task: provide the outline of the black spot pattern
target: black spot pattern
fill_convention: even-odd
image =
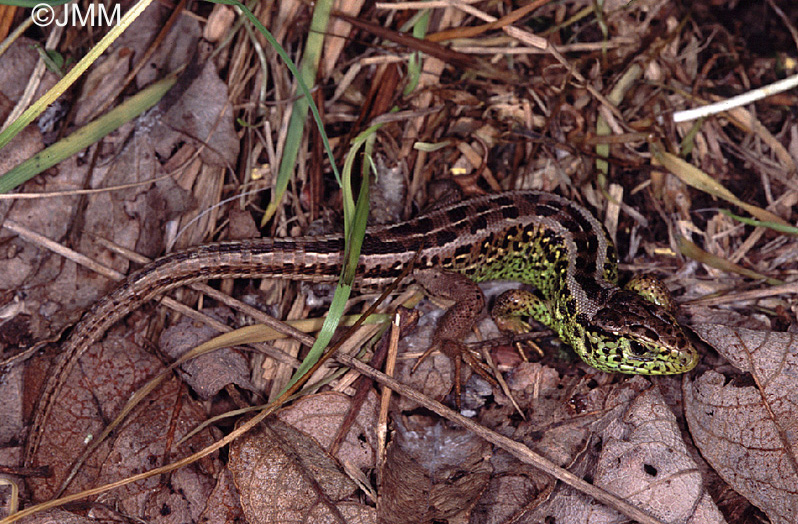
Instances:
[[[587,247],[585,250],[585,256],[593,256],[597,253],[598,247],[598,237],[590,234],[583,235],[582,241]]]
[[[457,239],[457,232],[450,230],[439,231],[436,235],[436,240],[435,245],[439,247],[445,246],[447,244],[455,242]]]
[[[495,202],[498,207],[507,208],[511,208],[509,207],[515,208],[515,201],[510,195],[503,194],[494,199]]]
[[[415,225],[411,222],[404,222],[391,226],[390,230],[393,235],[402,236],[407,236],[411,234],[416,232],[418,228],[413,226]]]
[[[577,223],[569,216],[562,216],[559,220],[562,225],[569,231],[577,231]]]
[[[509,207],[505,209],[504,209],[502,213],[504,218],[508,220],[515,219],[519,217],[520,212],[518,208],[514,207]]]
[[[406,243],[391,241],[380,241],[370,237],[366,237],[363,242],[362,251],[370,253],[379,254],[402,253],[406,250],[413,250],[414,246],[417,251],[417,246],[409,245]]]
[[[550,217],[556,215],[560,212],[557,208],[551,207],[547,205],[538,205],[535,210],[536,214],[542,217]]]
[[[471,224],[470,231],[472,235],[476,235],[487,227],[487,220],[484,215],[479,215],[473,220]]]
[[[572,317],[577,313],[576,300],[572,297],[567,297],[565,300],[567,316]]]
[[[446,210],[446,216],[450,223],[459,223],[467,218],[467,209],[463,206],[459,206]]]
[[[582,276],[577,274],[576,279],[579,286],[585,291],[586,295],[592,299],[602,302],[602,298],[606,295],[606,291],[594,279]]]
[[[471,250],[471,246],[469,245],[461,245],[463,246],[458,246],[454,253],[454,258],[457,259],[461,257],[468,256],[470,256]]]
[[[430,218],[426,217],[422,217],[416,220],[415,227],[416,232],[428,232],[434,229],[434,222]]]

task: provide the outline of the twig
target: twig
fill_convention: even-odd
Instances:
[[[792,76],[771,84],[725,100],[697,108],[675,112],[673,115],[674,122],[678,123],[693,120],[726,111],[737,107],[742,106],[778,93],[783,92],[798,86],[798,74]]]

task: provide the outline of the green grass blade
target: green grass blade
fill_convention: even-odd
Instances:
[[[365,144],[368,154],[380,125],[375,125],[362,132],[353,140],[344,165],[342,178],[343,187],[345,237],[346,242],[342,272],[329,310],[316,341],[302,364],[293,375],[286,389],[292,385],[320,359],[343,315],[346,302],[350,295],[356,272],[368,217],[369,191],[369,177],[367,171],[361,178],[361,185],[357,203],[353,201],[351,182],[351,171],[359,152]]]
[[[719,211],[723,214],[745,224],[758,227],[765,227],[775,231],[792,235],[798,235],[798,227],[771,221],[758,220],[737,215],[726,209],[720,209]]]
[[[376,127],[367,130],[354,140],[346,161],[343,178],[338,172],[333,154],[319,113],[312,99],[307,85],[314,82],[322,43],[331,7],[330,0],[323,0],[316,3],[303,62],[302,74],[298,71],[289,56],[257,18],[239,0],[206,0],[215,3],[236,6],[264,36],[283,60],[295,78],[303,97],[295,103],[289,126],[288,136],[279,171],[278,178],[272,200],[264,214],[264,222],[272,216],[293,171],[309,107],[318,128],[334,174],[342,189],[344,203],[345,249],[344,267],[327,316],[317,339],[301,366],[294,374],[285,390],[292,385],[319,360],[328,344],[343,314],[346,302],[350,295],[365,231],[368,212],[368,176],[363,177],[357,204],[354,204],[353,193],[351,186],[351,170],[355,156],[366,139],[365,135],[376,131]]]
[[[263,222],[268,221],[274,213],[282,199],[293,174],[307,119],[307,113],[312,100],[309,94],[298,98],[294,104],[287,131],[287,136],[271,200],[264,214]],[[332,6],[332,0],[321,0],[316,2],[304,52],[301,67],[298,78],[307,85],[314,85],[322,52],[323,44]]]
[[[403,96],[408,96],[416,89],[421,75],[423,64],[423,57],[422,53],[416,51],[410,54],[407,68],[408,74],[408,81],[403,91]],[[422,10],[417,17],[414,24],[412,33],[414,37],[423,40],[427,34],[430,18],[430,10]]]
[[[339,282],[334,293],[332,303],[316,341],[300,366],[296,371],[283,391],[287,390],[305,374],[320,359],[333,336],[343,315],[347,301],[351,293],[352,285],[356,272],[368,217],[369,193],[368,177],[363,177],[360,192],[351,225],[351,234],[347,236],[343,267]]]
[[[172,75],[151,85],[125,101],[112,110],[16,166],[0,177],[0,195],[7,192],[61,161],[95,143],[124,124],[158,103],[175,82],[177,77]]]
[[[30,123],[73,84],[82,73],[99,58],[99,57],[146,8],[154,0],[139,0],[121,19],[119,24],[112,27],[109,31],[63,78],[38,100],[33,104],[15,121],[0,133],[0,149],[6,146],[14,136]]]

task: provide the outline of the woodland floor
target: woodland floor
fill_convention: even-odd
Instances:
[[[793,89],[726,111],[677,124],[673,114],[750,92],[798,73],[798,3],[789,1],[523,1],[337,2],[329,21],[317,20],[326,1],[255,1],[253,13],[295,63],[319,62],[308,83],[339,171],[351,153],[354,187],[370,172],[370,222],[387,224],[414,217],[458,189],[463,198],[509,190],[537,189],[562,195],[592,209],[617,244],[622,281],[647,273],[663,279],[702,358],[696,369],[682,376],[650,377],[604,373],[591,368],[541,325],[530,342],[512,344],[487,317],[466,341],[489,358],[503,384],[495,388],[464,367],[463,407],[475,428],[432,412],[433,401],[453,408],[451,359],[438,352],[410,373],[443,310],[413,286],[380,305],[382,316],[345,339],[339,353],[359,357],[430,399],[412,401],[402,389],[393,393],[336,362],[326,363],[308,382],[314,386],[240,438],[234,432],[252,417],[239,411],[277,399],[310,346],[258,327],[173,371],[167,367],[182,354],[224,330],[258,323],[238,300],[280,320],[322,319],[332,287],[300,285],[282,279],[211,282],[230,302],[187,287],[169,294],[194,312],[173,311],[166,300],[151,301],[118,323],[82,357],[57,398],[36,457],[23,456],[41,385],[72,325],[124,276],[167,252],[213,241],[342,232],[341,210],[351,194],[341,189],[314,121],[291,122],[304,98],[291,71],[259,29],[230,7],[204,2],[155,2],[36,120],[0,145],[0,187],[9,192],[0,202],[0,479],[1,518],[18,506],[38,509],[24,522],[259,522],[613,523],[630,521],[625,501],[660,522],[798,523],[798,241],[798,93]],[[32,25],[14,37],[32,10],[0,5],[0,92],[0,122],[13,121],[99,43],[108,27]],[[164,379],[146,392],[110,436],[98,438],[136,391],[165,369]],[[553,480],[560,467],[621,499],[600,501],[573,482]],[[355,290],[345,314],[358,315],[373,302],[373,290]],[[408,325],[392,339],[388,326],[399,305]],[[177,82],[162,99],[150,89],[174,73]],[[116,110],[115,124],[100,133],[91,125]],[[296,325],[315,337],[321,321]],[[132,476],[170,465],[168,470],[130,482]],[[34,504],[78,493],[50,508]],[[540,455],[550,462],[547,474],[534,465]],[[366,155],[353,144],[367,136]]]

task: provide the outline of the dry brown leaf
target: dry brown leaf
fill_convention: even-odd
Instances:
[[[164,382],[138,407],[112,439],[109,453],[99,466],[100,470],[95,485],[103,485],[183,458],[212,444],[214,440],[208,430],[200,432],[178,447],[178,441],[207,418],[199,402],[190,399],[180,382],[173,377]],[[136,515],[149,522],[191,522],[207,508],[221,465],[214,456],[176,470],[166,477],[155,476],[114,490],[104,495],[98,500],[128,515]]]
[[[396,378],[409,386],[422,392],[426,395],[437,400],[443,400],[452,389],[454,368],[452,361],[440,352],[436,351],[418,365],[417,369],[411,373],[411,369],[416,363],[416,359],[402,359],[397,362]],[[400,340],[400,352],[413,352],[420,355],[429,347],[435,324],[435,320],[444,312],[436,307],[431,314],[425,312],[418,327]],[[401,411],[413,409],[417,404],[404,398],[399,398],[397,408]],[[467,366],[463,366],[465,377],[468,372]],[[429,304],[424,304],[427,310],[431,309]]]
[[[416,429],[406,429],[399,419],[395,419],[396,431],[387,453],[387,457],[382,469],[382,486],[378,508],[379,521],[386,524],[410,522],[427,522],[439,520],[466,521],[481,494],[486,487],[493,469],[489,461],[491,446],[481,438],[466,430],[449,427],[446,423],[436,420],[431,423],[424,417],[415,417],[404,420]]]
[[[4,173],[39,152],[44,148],[43,138],[39,129],[35,127],[26,127],[10,141],[7,147],[0,149],[0,173]],[[12,202],[4,200],[0,202],[1,214],[5,214],[10,207]],[[3,236],[8,235],[8,231],[0,230]],[[3,62],[0,60],[0,71],[3,67]]]
[[[619,387],[615,384],[595,385],[584,392],[582,383],[578,379],[569,386],[555,369],[536,363],[520,363],[509,379],[511,391],[527,415],[527,420],[516,423],[513,433],[514,439],[525,442],[554,462],[561,465],[571,464],[582,452],[594,429],[595,419],[590,417],[574,419],[574,404],[579,405],[579,412],[607,413],[620,401],[608,406],[607,398]],[[507,419],[513,416],[512,411],[498,412],[498,419],[490,423],[491,427],[508,425]],[[535,480],[542,484],[550,482],[548,477],[541,477]]]
[[[39,176],[25,184],[24,191],[36,193],[104,188],[133,183],[146,183],[140,187],[83,197],[63,197],[43,203],[39,200],[4,201],[0,206],[0,216],[7,216],[35,232],[57,241],[63,241],[70,230],[86,234],[73,238],[73,246],[84,254],[124,274],[130,268],[127,260],[96,244],[96,239],[101,238],[150,256],[163,253],[165,223],[191,207],[191,198],[171,180],[152,181],[165,174],[161,159],[170,157],[173,151],[168,151],[159,158],[154,149],[167,134],[169,144],[187,140],[185,128],[197,131],[215,129],[218,137],[225,138],[218,144],[227,149],[232,121],[229,111],[213,113],[212,108],[224,108],[227,103],[226,90],[204,88],[211,81],[203,80],[200,92],[188,90],[194,104],[204,104],[205,110],[189,115],[184,126],[164,131],[156,139],[153,129],[169,127],[153,116],[158,111],[152,111],[104,138],[95,162],[86,160],[96,148],[63,161],[46,176]],[[0,289],[26,289],[26,305],[31,314],[30,329],[35,339],[46,338],[71,321],[113,286],[113,282],[76,268],[72,263],[13,237],[0,260],[8,271],[0,272]],[[180,16],[179,29],[170,32],[171,45],[163,45],[161,61],[145,68],[152,81],[164,72],[185,65],[194,51],[199,31],[196,18]],[[11,75],[1,88],[11,99],[17,96],[15,89],[23,88],[27,74],[21,74],[39,58],[30,41],[13,46],[14,52],[0,56],[0,78]],[[161,17],[169,14],[170,9],[154,5],[115,43],[139,57],[162,27]],[[41,147],[41,138],[30,140],[30,132],[36,132],[36,126],[29,126],[21,136],[29,139],[3,150],[3,157],[22,150],[24,159]],[[80,98],[74,101],[77,111],[84,104],[91,105],[97,101]],[[219,100],[197,100],[198,96],[221,96]],[[4,230],[0,235],[3,242],[9,234]],[[237,136],[231,152],[238,151]],[[172,109],[186,108],[173,103]],[[10,163],[21,159],[7,158]],[[12,166],[6,164],[1,173]]]
[[[53,477],[29,479],[29,484],[34,500],[50,499],[91,436],[96,437],[110,420],[118,413],[122,405],[139,386],[163,368],[162,363],[150,353],[142,349],[141,330],[144,321],[132,330],[133,337],[122,328],[112,331],[102,344],[95,345],[83,356],[66,383],[48,421],[35,463],[50,465]],[[116,434],[93,452],[68,488],[68,493],[110,482],[175,460],[212,442],[207,431],[201,432],[179,448],[175,443],[206,418],[198,403],[186,397],[178,380],[171,378],[162,383],[128,418]],[[205,473],[200,473],[195,466],[171,478],[169,483],[163,485],[163,479],[154,478],[116,490],[103,499],[124,508],[132,514],[147,515],[157,520],[165,504],[171,508],[170,513],[177,513],[180,508],[192,514],[202,511],[214,481],[208,477],[214,458],[204,463]],[[175,421],[175,403],[181,408]],[[170,444],[169,454],[164,455],[166,444]],[[173,439],[169,439],[172,423],[174,427]]]
[[[164,224],[175,214],[186,210],[191,202],[184,191],[171,180],[160,180],[154,184],[110,193],[101,193],[88,198],[85,205],[85,213],[80,229],[86,233],[77,240],[77,250],[116,271],[125,272],[129,270],[129,262],[98,243],[97,239],[102,238],[151,256],[163,251]],[[0,274],[0,289],[14,288],[25,289],[25,306],[30,315],[30,330],[35,339],[46,338],[75,318],[112,287],[114,283],[78,267],[73,263],[18,238],[12,238],[0,261],[4,269]],[[80,200],[76,197],[58,199],[58,212],[54,214],[52,204],[44,204],[39,200],[21,200],[14,202],[7,216],[35,232],[56,240],[64,241],[72,222],[63,217],[73,217]],[[126,147],[111,161],[95,168],[96,188],[138,182],[149,179],[152,173],[143,173],[140,167],[155,158],[145,139],[135,141],[139,147]],[[58,165],[58,176],[37,178],[26,183],[26,189],[32,192],[65,191],[82,188],[87,176],[87,167],[80,157],[72,157]],[[120,133],[126,137],[133,125]],[[149,166],[161,174],[155,162]]]
[[[224,168],[234,165],[239,152],[240,144],[233,124],[232,109],[228,102],[228,91],[212,61],[207,61],[198,76],[174,104],[167,111],[163,116],[163,124],[154,128],[151,137],[158,153],[164,157],[169,157],[178,144],[188,141],[197,141],[201,159],[208,164]]]
[[[0,420],[2,420],[2,424],[0,424],[0,447],[12,447],[12,443],[21,432],[24,426],[22,407],[23,385],[23,369],[18,366],[8,371],[0,382],[0,399],[4,399],[0,404]]]
[[[86,76],[82,86],[81,93],[75,114],[75,126],[82,126],[97,117],[97,111],[105,105],[109,97],[114,96],[120,87],[123,80],[130,70],[131,56],[130,50],[126,48],[118,48],[112,53],[105,55],[94,64]]]
[[[699,335],[745,374],[735,377],[729,377],[712,370],[685,382],[685,412],[694,442],[709,463],[730,486],[767,514],[773,523],[793,523],[798,521],[798,496],[795,489],[798,484],[798,349],[798,338],[795,334],[732,328],[720,325],[698,325],[693,328]]]
[[[219,473],[216,484],[205,509],[197,521],[201,523],[216,524],[232,524],[240,521],[243,517],[243,512],[239,500],[239,495],[233,481],[232,474],[226,467]]]
[[[703,487],[698,467],[689,455],[673,414],[654,387],[634,399],[625,411],[624,416],[613,421],[601,434],[602,445],[595,471],[594,483],[624,498],[665,522],[725,522]],[[548,514],[559,522],[616,522],[619,516],[614,510],[574,493],[569,489]],[[707,520],[696,520],[696,512],[700,509],[702,516],[712,516]]]
[[[360,522],[376,522],[374,509],[358,504],[359,508],[353,511],[352,504],[357,501],[348,500],[355,492],[357,488],[353,481],[341,472],[336,461],[323,450],[314,439],[275,418],[271,418],[255,432],[250,432],[231,446],[229,467],[233,474],[246,519],[252,524],[290,522],[345,523],[350,512],[358,516]]]
[[[654,516],[666,522],[723,522],[724,520],[703,487],[701,475],[685,444],[674,415],[656,388],[651,388],[633,400],[622,419],[617,419],[602,435],[603,445],[596,471],[595,484],[605,488],[644,508]],[[701,507],[703,516],[711,516],[711,520],[696,520],[695,512]]]
[[[618,495],[665,522],[693,523],[725,522],[704,488],[698,467],[690,456],[675,418],[659,391],[648,379],[637,377],[622,383],[600,388],[598,397],[587,402],[602,408],[592,412],[602,416],[577,418],[567,422],[555,423],[538,439],[547,443],[539,447],[544,455],[562,448],[573,453],[567,468],[575,474],[592,478],[593,483]],[[507,519],[514,514],[518,522],[602,523],[618,522],[619,514],[614,510],[559,484],[551,494],[544,489],[545,477],[517,467],[497,466],[503,472],[494,476],[491,487],[491,505],[486,506],[490,514]],[[573,444],[556,446],[549,433],[559,434],[564,442],[571,442],[588,428],[582,450],[572,450]],[[554,459],[563,460],[567,456],[555,455]],[[502,490],[498,490],[495,483],[500,481]],[[523,440],[533,439],[531,434]]]
[[[260,236],[260,232],[255,221],[250,213],[243,211],[234,205],[230,208],[228,218],[230,222],[227,233],[228,238],[232,240],[239,239],[255,238]]]
[[[202,33],[199,21],[194,16],[180,16],[165,38],[138,73],[136,77],[136,83],[139,87],[148,85],[161,78],[164,74],[173,72],[190,62],[192,55],[196,52],[198,43]],[[172,12],[172,7],[154,1],[115,42],[114,47],[126,47],[130,49],[134,57],[142,57]]]
[[[104,421],[120,410],[124,402],[141,383],[161,369],[162,365],[154,356],[141,350],[140,346],[130,339],[140,337],[141,323],[132,330],[134,337],[125,336],[122,329],[114,329],[101,344],[95,345],[84,355],[73,369],[54,405],[43,434],[42,443],[33,463],[50,465],[53,473],[52,477],[31,479],[29,483],[33,500],[40,501],[50,499],[66,476],[72,463],[82,453],[87,437],[99,434],[104,426]],[[99,465],[109,452],[109,444],[105,443],[94,454],[88,464],[73,481],[68,492],[78,491],[94,486]]]
[[[34,70],[39,58],[39,53],[37,49],[38,42],[32,38],[21,37],[14,40],[5,52],[0,55],[0,92],[4,98],[15,103],[21,99]],[[34,99],[40,97],[58,81],[57,75],[47,69],[37,90]],[[8,168],[0,170],[0,172],[5,172]],[[10,148],[4,147],[4,152]],[[7,115],[3,115],[4,121]]]
[[[338,505],[338,507],[345,520],[349,524],[373,524],[377,522],[374,508],[366,505],[354,502],[344,502]]]
[[[290,406],[278,412],[277,416],[284,422],[314,438],[322,448],[328,449],[336,435],[352,402],[352,397],[338,392],[326,392],[303,397]],[[376,452],[377,400],[375,392],[371,392],[366,399],[340,447],[336,458],[356,468],[365,470],[374,468]]]

